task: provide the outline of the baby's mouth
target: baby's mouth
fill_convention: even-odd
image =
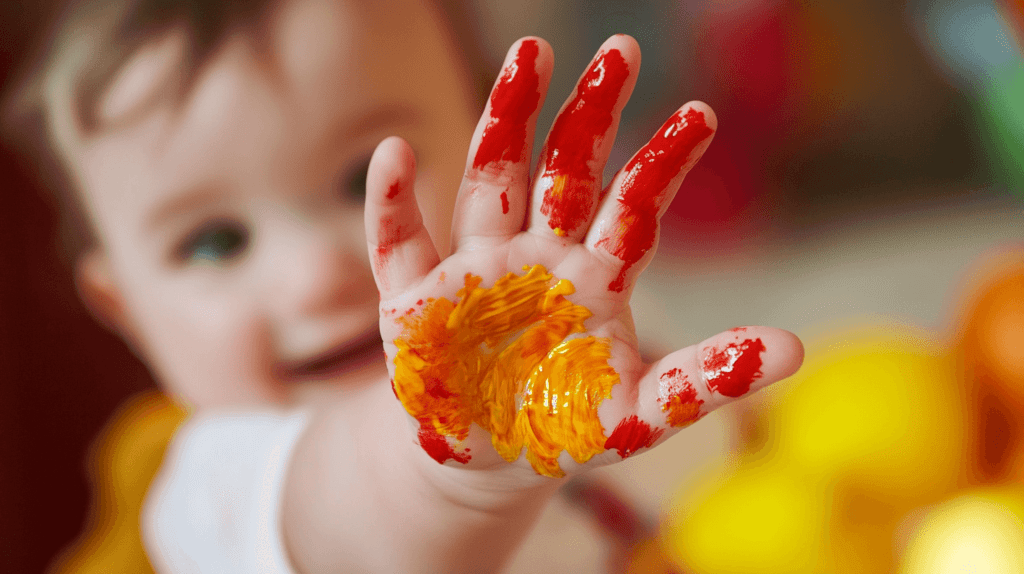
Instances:
[[[372,360],[379,360],[383,358],[382,340],[376,328],[355,339],[318,355],[299,361],[279,363],[275,370],[277,375],[284,380],[297,382],[308,380],[318,380],[330,377],[365,364]]]

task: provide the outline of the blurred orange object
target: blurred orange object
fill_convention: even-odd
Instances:
[[[960,315],[956,317],[958,324],[958,348],[965,385],[974,393],[974,409],[980,436],[974,480],[979,484],[1024,480],[1024,243],[1002,247],[998,252],[984,258],[968,281]]]

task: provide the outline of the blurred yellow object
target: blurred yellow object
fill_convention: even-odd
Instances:
[[[949,350],[930,339],[926,333],[898,324],[869,328],[835,337],[829,346],[808,352],[809,361],[777,397],[767,415],[773,453],[804,474],[827,476],[903,506],[931,503],[956,487],[964,471],[967,446],[965,397],[959,388],[954,360]]]
[[[100,574],[153,572],[142,545],[139,519],[145,494],[161,463],[165,450],[177,428],[186,417],[186,412],[167,397],[157,392],[145,392],[130,399],[117,411],[99,437],[89,457],[88,468],[93,494],[85,529],[82,535],[56,559],[49,571],[60,574]]]
[[[1015,574],[1024,572],[1024,487],[1010,487],[979,489],[956,497],[932,508],[920,522],[904,553],[899,572],[903,574],[950,574],[957,573],[1000,574]]]
[[[681,500],[677,512],[670,514],[664,526],[664,545],[672,557],[689,572],[697,574],[727,573],[732,574],[814,574],[825,571],[824,539],[826,534],[828,501],[821,498],[815,490],[777,466],[748,464],[713,482],[705,496],[692,500]]]

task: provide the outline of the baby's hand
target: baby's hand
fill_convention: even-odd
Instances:
[[[632,286],[655,252],[660,219],[685,175],[710,143],[716,127],[715,115],[704,103],[692,102],[680,108],[603,189],[601,176],[616,134],[620,113],[634,86],[640,58],[638,45],[628,36],[614,36],[602,46],[560,112],[546,140],[537,171],[531,179],[530,158],[536,118],[548,86],[554,58],[545,41],[529,37],[513,45],[475,133],[453,220],[453,253],[441,260],[423,224],[413,191],[415,167],[412,151],[402,139],[390,138],[377,148],[370,166],[365,216],[370,250],[381,299],[381,329],[395,394],[415,422],[410,426],[425,454],[442,464],[470,469],[507,469],[513,475],[529,469],[544,476],[559,477],[620,460],[659,443],[717,407],[795,372],[802,359],[802,345],[791,333],[764,327],[737,328],[673,353],[648,366],[641,360],[629,305]]]

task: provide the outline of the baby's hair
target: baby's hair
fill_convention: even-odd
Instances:
[[[84,134],[94,133],[100,126],[99,109],[101,99],[125,64],[148,42],[178,27],[186,34],[185,52],[171,91],[163,93],[181,102],[197,79],[204,64],[229,35],[242,31],[259,50],[264,21],[278,0],[74,0],[63,5],[37,46],[34,59],[27,61],[13,91],[5,95],[2,107],[2,126],[5,137],[14,142],[35,165],[44,188],[52,194],[60,219],[61,251],[70,263],[96,245],[96,239],[52,127],[56,108],[63,104],[54,97],[54,86],[60,85],[70,99],[70,121]],[[479,103],[483,103],[493,77],[479,37],[474,14],[460,0],[434,0],[452,44],[460,48],[454,56],[462,58]]]

